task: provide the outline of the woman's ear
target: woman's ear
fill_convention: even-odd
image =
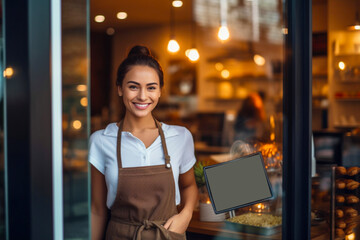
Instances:
[[[121,96],[123,95],[123,92],[121,86],[119,86],[117,87],[118,91],[118,95]]]

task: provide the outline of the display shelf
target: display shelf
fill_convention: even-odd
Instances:
[[[213,81],[218,82],[225,81],[234,82],[251,81],[266,81],[270,82],[275,80],[278,81],[281,79],[277,78],[270,78],[266,76],[249,76],[233,77],[227,78],[227,79],[216,76],[211,76],[206,78],[206,81]]]
[[[355,53],[351,52],[353,53],[342,53],[334,54],[334,57],[339,58],[354,57],[360,57],[360,53]]]
[[[360,102],[360,98],[335,98],[336,101],[341,102]]]
[[[245,99],[241,98],[227,98],[213,97],[204,98],[207,99],[205,100],[212,101],[218,101],[227,102],[238,101],[242,101]]]

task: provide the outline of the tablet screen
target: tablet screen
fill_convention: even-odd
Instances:
[[[272,192],[271,187],[264,164],[261,153],[257,153],[245,156],[226,162],[210,166],[204,167],[204,173],[207,187],[212,205],[214,209],[215,213],[220,213],[243,207],[266,200],[272,197]]]

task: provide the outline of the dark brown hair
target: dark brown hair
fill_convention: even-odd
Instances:
[[[152,55],[150,51],[147,47],[139,45],[136,45],[130,50],[126,59],[122,62],[118,68],[117,74],[116,85],[118,86],[122,86],[123,80],[125,76],[133,66],[147,66],[152,68],[157,72],[159,79],[160,87],[162,88],[164,84],[163,75],[163,71],[159,63]]]

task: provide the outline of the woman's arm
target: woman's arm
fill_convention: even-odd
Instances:
[[[180,174],[179,179],[179,187],[181,198],[181,204],[183,207],[180,213],[172,217],[165,223],[164,227],[169,230],[174,232],[181,233],[185,232],[191,220],[194,208],[198,199],[198,191],[197,186],[195,180],[193,168],[192,168],[184,174]]]
[[[107,190],[104,175],[100,172],[93,166],[91,164],[91,230],[92,240],[101,240],[104,238],[105,230],[106,225],[108,216],[107,214],[108,212],[106,204]]]

